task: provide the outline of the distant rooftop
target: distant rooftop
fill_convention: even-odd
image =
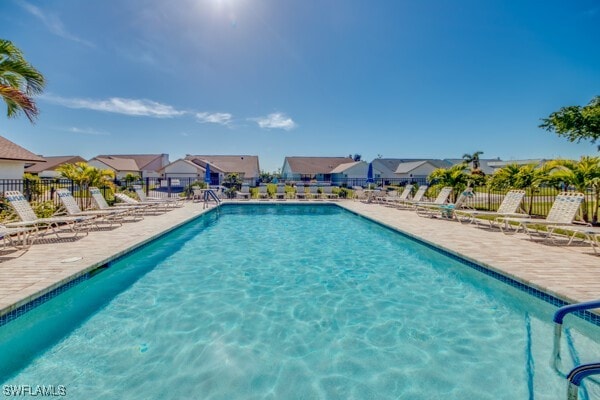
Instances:
[[[45,157],[41,157],[46,161],[44,162],[38,162],[29,166],[25,167],[25,172],[32,173],[39,173],[43,171],[47,171],[54,170],[59,166],[63,164],[73,164],[77,162],[86,162],[86,160],[79,156],[49,156]]]
[[[285,157],[292,171],[297,174],[307,174],[332,173],[332,171],[342,164],[346,164],[354,162],[352,158],[346,157],[311,157],[294,156],[290,157]]]
[[[3,160],[29,161],[36,162],[46,162],[43,158],[29,151],[5,138],[0,135],[0,159]]]

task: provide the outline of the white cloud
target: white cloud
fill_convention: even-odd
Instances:
[[[289,130],[293,129],[298,126],[291,118],[286,115],[282,113],[273,113],[263,117],[251,118],[250,120],[257,122],[260,128],[275,129],[280,129]]]
[[[37,7],[24,1],[18,3],[28,12],[40,20],[48,29],[52,33],[63,38],[83,44],[90,47],[95,47],[92,43],[76,36],[68,32],[59,18],[54,14],[44,11]]]
[[[98,111],[102,111],[133,116],[146,116],[160,118],[169,118],[185,114],[186,112],[177,110],[171,106],[145,99],[130,99],[114,97],[104,100],[85,99],[75,98],[65,98],[57,96],[47,95],[43,95],[41,98],[52,103],[61,105],[69,108],[82,109],[88,109]]]
[[[71,127],[67,129],[68,131],[73,133],[89,135],[102,136],[110,135],[110,133],[108,132],[95,130],[91,128],[83,128]]]
[[[212,113],[202,112],[196,114],[196,117],[200,123],[214,123],[224,125],[229,125],[232,118],[232,114],[228,113]]]

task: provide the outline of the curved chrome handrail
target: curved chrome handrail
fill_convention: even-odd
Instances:
[[[600,363],[592,363],[578,366],[571,371],[568,375],[567,378],[569,382],[567,392],[567,400],[578,400],[578,395],[579,387],[583,379],[591,375],[600,374]]]
[[[592,301],[568,305],[562,307],[557,310],[554,315],[553,320],[555,324],[553,348],[552,363],[553,367],[560,373],[559,364],[561,359],[560,352],[560,343],[562,332],[562,324],[565,316],[570,313],[597,308],[600,308],[600,299]]]

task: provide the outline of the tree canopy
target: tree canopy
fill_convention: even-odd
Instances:
[[[589,140],[594,144],[600,137],[600,96],[595,96],[587,106],[569,106],[561,108],[560,110],[552,113],[546,118],[542,119],[542,123],[539,127],[565,137],[572,142],[579,142],[582,140]]]
[[[22,111],[32,123],[40,112],[31,96],[41,93],[45,85],[45,80],[42,74],[33,67],[30,63],[25,60],[21,51],[11,42],[0,38],[0,96],[7,105],[7,114],[8,118],[15,117]]]

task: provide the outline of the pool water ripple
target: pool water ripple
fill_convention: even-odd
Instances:
[[[529,399],[525,350],[527,343],[525,315],[530,315],[535,372],[535,399],[553,399],[564,390],[564,382],[549,369],[552,307],[389,230],[334,207],[224,207],[216,223],[199,222],[198,234],[175,244],[175,251],[156,260],[141,253],[121,261],[110,269],[126,271],[141,262],[155,263],[150,270],[90,315],[75,320],[67,335],[41,351],[30,364],[13,372],[5,381],[12,384],[25,383],[65,384],[74,398],[93,398],[314,399],[430,399],[435,398],[458,399]],[[585,334],[574,332],[574,340],[589,359],[598,355],[598,331],[583,324]],[[93,288],[111,284],[111,273],[101,273],[78,295],[100,295]],[[0,335],[14,335],[22,320],[1,328]],[[157,247],[172,246],[168,238]]]

